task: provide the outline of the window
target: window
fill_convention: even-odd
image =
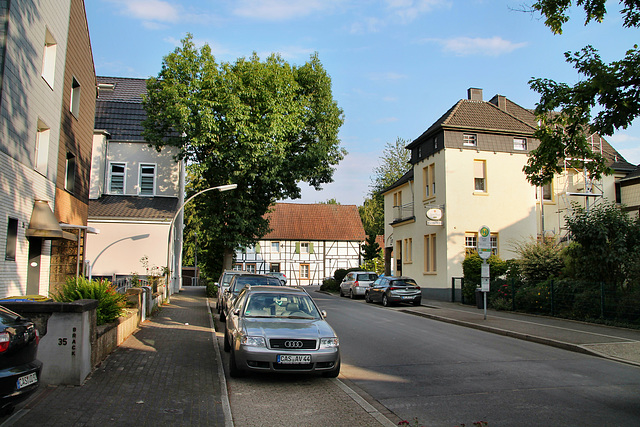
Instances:
[[[435,233],[430,235],[424,235],[424,273],[435,273],[437,269],[436,268],[436,237]]]
[[[280,263],[271,263],[270,266],[270,272],[280,272]]]
[[[398,207],[402,206],[402,191],[398,191],[393,194],[394,200],[394,207]]]
[[[465,233],[465,254],[468,255],[472,253],[477,252],[477,233]],[[498,233],[491,233],[490,238],[492,253],[492,255],[498,255]]]
[[[5,255],[5,260],[10,261],[15,261],[16,253],[17,241],[18,223],[18,219],[9,217],[8,221],[7,232],[6,246]]]
[[[155,193],[155,165],[149,164],[140,164],[140,180],[139,178],[140,185],[139,190],[139,194],[145,196],[153,196]]]
[[[125,177],[126,163],[110,163],[109,186],[109,194],[124,194],[125,184]]]
[[[522,138],[514,138],[513,141],[514,146],[514,150],[516,150],[523,151],[527,149],[527,144],[526,139]]]
[[[552,201],[553,199],[553,193],[552,189],[553,189],[552,183],[549,183],[545,184],[541,187],[542,189],[543,200],[546,201]],[[539,191],[540,190],[536,191],[536,199],[539,199]],[[540,187],[537,188],[540,189]]]
[[[435,178],[435,164],[431,164],[423,169],[423,175],[424,189],[423,198],[426,199],[430,198],[435,197],[436,193]]]
[[[486,164],[484,160],[474,160],[474,192],[486,192]]]
[[[65,178],[65,189],[73,194],[75,188],[76,174],[76,156],[71,153],[67,153],[66,161]]]
[[[246,264],[246,270],[247,272],[255,274],[256,270],[256,264]]]
[[[53,90],[54,84],[56,57],[57,45],[55,40],[47,28],[45,34],[45,36],[42,71],[41,76]]]
[[[38,126],[36,138],[36,160],[35,169],[39,172],[46,175],[47,171],[48,163],[48,159],[50,139],[50,129],[40,120],[38,120]]]
[[[234,270],[232,271],[242,271],[242,264],[237,263],[235,264],[234,264],[232,269]]]
[[[271,252],[274,253],[279,253],[280,251],[280,242],[271,242]]]
[[[253,245],[249,245],[244,248],[244,253],[249,254],[255,254],[256,252],[256,247]]]
[[[622,202],[621,191],[621,183],[619,182],[615,182],[615,202],[619,204],[623,203]]]
[[[72,84],[70,102],[70,111],[77,119],[79,115],[80,101],[80,85],[74,76],[72,79]]]
[[[301,264],[300,267],[300,277],[303,279],[309,279],[310,277],[310,265],[308,264]]]
[[[412,238],[409,238],[404,240],[404,262],[407,263],[411,263],[412,261]]]
[[[463,134],[463,146],[469,146],[476,147],[477,145],[477,138],[476,134]]]

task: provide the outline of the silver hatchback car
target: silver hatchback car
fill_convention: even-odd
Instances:
[[[256,287],[245,287],[240,293],[226,319],[224,334],[224,350],[230,352],[229,365],[229,374],[234,378],[250,371],[257,372],[319,373],[326,377],[338,377],[340,370],[340,360],[339,341],[335,332],[325,320],[326,313],[320,312],[314,301],[302,288],[260,286]]]
[[[344,296],[346,295],[352,298],[360,297],[364,297],[371,284],[379,277],[375,272],[359,271],[355,271],[347,274],[340,285],[340,296]]]

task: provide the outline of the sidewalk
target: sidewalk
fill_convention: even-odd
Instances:
[[[26,426],[90,426],[107,425],[130,426],[203,425],[224,426],[230,415],[224,413],[228,408],[226,390],[222,393],[221,385],[224,381],[211,317],[208,311],[203,287],[186,288],[171,297],[171,303],[162,307],[160,312],[143,323],[140,330],[131,336],[94,371],[82,386],[41,387],[36,396],[15,412],[3,425]]]
[[[433,319],[525,340],[536,342],[569,350],[603,357],[625,363],[640,366],[640,330],[620,328],[549,317],[491,310],[487,310],[487,320],[484,319],[484,310],[463,304],[423,300],[423,305],[419,307],[400,306],[395,308],[404,312]]]

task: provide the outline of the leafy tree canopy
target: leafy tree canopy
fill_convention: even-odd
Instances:
[[[531,88],[542,95],[535,112],[542,124],[534,135],[540,142],[540,146],[532,152],[524,171],[532,184],[539,185],[550,182],[555,173],[562,172],[562,162],[566,160],[574,167],[585,168],[593,178],[597,179],[610,172],[603,157],[591,147],[589,136],[594,133],[609,137],[619,128],[626,128],[640,113],[640,51],[635,44],[622,59],[608,63],[603,62],[595,47],[587,46],[578,52],[565,52],[565,59],[585,78],[572,86],[542,78],[532,78],[529,82]],[[568,11],[574,2],[570,0],[540,0],[531,5],[531,11],[542,14],[546,24],[554,34],[561,34],[563,25],[569,20]],[[606,14],[606,0],[577,0],[575,4],[583,8],[586,14],[585,25],[592,21],[602,22]],[[623,24],[626,28],[638,27],[640,23],[640,3],[636,0],[621,0]],[[592,119],[592,111],[595,107],[599,111]]]
[[[394,143],[387,143],[380,158],[380,164],[373,170],[374,174],[371,178],[370,193],[363,203],[359,208],[359,212],[367,235],[380,235],[384,234],[384,199],[380,192],[385,188],[391,185],[404,175],[409,169],[410,151],[405,148],[409,142],[398,137]]]
[[[159,76],[148,79],[144,104],[147,114],[142,135],[160,151],[165,145],[179,148],[179,158],[187,161],[192,178],[190,188],[193,193],[204,189],[229,183],[237,184],[237,189],[226,193],[209,192],[194,200],[203,228],[209,236],[209,242],[229,249],[252,243],[268,231],[268,225],[263,216],[276,200],[301,197],[300,182],[305,182],[317,189],[323,184],[332,182],[334,168],[347,152],[339,145],[338,132],[343,122],[343,113],[332,96],[330,78],[315,53],[303,66],[292,66],[275,54],[262,61],[255,53],[249,58],[240,58],[233,63],[217,63],[208,44],[197,50],[189,33],[175,51],[165,56]]]

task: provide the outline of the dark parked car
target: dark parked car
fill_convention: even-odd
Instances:
[[[264,275],[244,273],[245,274],[238,274],[233,276],[228,288],[223,294],[224,304],[220,313],[220,321],[225,321],[231,307],[234,303],[237,296],[244,287],[249,285],[254,286],[284,286],[278,278]]]
[[[216,309],[219,315],[222,313],[224,306],[224,299],[225,291],[228,290],[231,280],[235,274],[249,274],[245,271],[235,270],[224,270],[216,284],[218,287]]]
[[[417,306],[421,304],[421,290],[414,279],[403,276],[383,276],[374,281],[370,288],[366,290],[365,301],[369,303],[374,302],[381,302],[383,306],[387,306],[401,302],[412,303]]]
[[[12,412],[15,404],[25,399],[39,387],[42,363],[36,359],[39,335],[34,323],[9,310],[4,307],[0,306],[0,413],[5,414]]]
[[[258,372],[318,373],[326,377],[338,377],[340,370],[340,361],[339,340],[335,332],[325,320],[326,313],[320,311],[311,297],[302,289],[295,287],[281,287],[260,286],[243,288],[229,313],[225,324],[224,337],[224,350],[230,352],[229,365],[229,373],[233,378],[249,371]]]

